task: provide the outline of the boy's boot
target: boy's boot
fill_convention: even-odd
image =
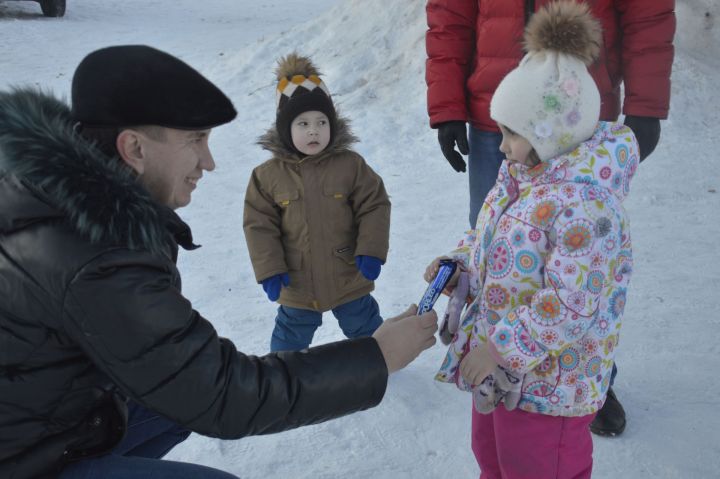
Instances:
[[[606,400],[602,408],[598,411],[596,416],[590,425],[591,432],[597,435],[604,436],[616,436],[622,434],[626,425],[626,418],[625,411],[615,395],[612,387],[609,388]]]

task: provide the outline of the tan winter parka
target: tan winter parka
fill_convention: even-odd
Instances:
[[[259,144],[273,153],[273,158],[254,169],[246,193],[244,211],[244,230],[257,282],[278,274],[289,272],[290,284],[282,289],[278,302],[283,305],[323,312],[366,295],[374,289],[374,283],[363,278],[355,264],[355,256],[366,255],[386,260],[388,251],[390,216],[390,202],[382,180],[350,146],[356,139],[351,133],[345,120],[339,117],[333,142],[320,154],[303,157],[284,146],[274,127],[261,137]]]

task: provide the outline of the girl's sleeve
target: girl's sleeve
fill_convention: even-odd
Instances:
[[[534,294],[529,305],[521,305],[510,312],[488,331],[488,338],[491,349],[500,365],[507,368],[516,374],[524,374],[536,367],[549,355],[557,357],[566,349],[582,338],[597,316],[602,294],[607,294],[606,281],[611,281],[616,261],[609,261],[605,250],[610,240],[619,245],[623,237],[624,221],[612,202],[601,203],[603,214],[597,217],[598,201],[585,200],[567,207],[560,213],[548,235],[552,248],[545,259],[542,288]],[[593,211],[594,220],[586,212]]]
[[[469,293],[468,300],[471,301],[481,293],[481,283],[480,279],[484,274],[484,264],[479,264],[477,258],[483,257],[482,244],[482,231],[486,230],[482,218],[491,218],[498,213],[493,213],[492,198],[495,198],[500,190],[500,186],[496,183],[489,193],[480,211],[476,228],[467,231],[454,250],[446,255],[451,258],[457,263],[462,270],[468,273],[469,280]],[[498,205],[502,206],[501,201]]]
[[[446,255],[458,264],[459,268],[468,274],[468,284],[469,288],[468,295],[469,298],[475,298],[479,293],[479,273],[472,259],[474,257],[477,246],[477,230],[468,230],[459,242],[457,247],[452,251]]]

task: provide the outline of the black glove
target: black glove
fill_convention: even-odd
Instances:
[[[438,140],[443,154],[452,167],[458,172],[466,172],[466,164],[460,154],[467,155],[469,151],[466,124],[464,121],[448,121],[438,125]],[[459,153],[454,149],[456,142],[460,153]]]
[[[635,116],[626,116],[624,122],[634,133],[638,143],[641,162],[653,152],[659,140],[661,130],[659,118]]]

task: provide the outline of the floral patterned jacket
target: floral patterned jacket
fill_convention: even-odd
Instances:
[[[459,363],[469,349],[487,341],[500,367],[523,379],[518,407],[526,411],[558,416],[581,416],[593,413],[603,405],[608,387],[632,268],[632,257],[629,224],[622,202],[629,192],[629,185],[638,165],[638,147],[632,131],[619,123],[600,122],[592,137],[572,151],[531,168],[516,164],[503,163],[496,184],[487,197],[474,231],[470,231],[450,255],[470,274],[470,302],[436,379],[456,383],[461,390],[472,390],[459,373]]]

